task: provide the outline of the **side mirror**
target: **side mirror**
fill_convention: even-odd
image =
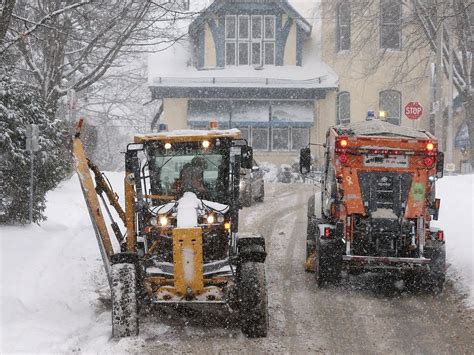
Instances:
[[[300,173],[302,174],[306,174],[310,172],[311,168],[311,152],[309,146],[308,148],[304,148],[300,150]]]
[[[438,178],[442,178],[444,173],[444,154],[443,152],[439,152],[437,153],[436,164],[436,177]]]
[[[246,145],[241,147],[241,167],[245,169],[252,169],[253,163],[253,150],[250,146],[246,146]]]

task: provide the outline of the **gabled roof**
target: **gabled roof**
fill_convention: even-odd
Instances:
[[[190,24],[189,28],[189,32],[192,36],[194,34],[204,25],[205,21],[227,4],[232,3],[252,3],[250,2],[261,3],[263,2],[268,3],[273,3],[284,11],[288,16],[294,20],[297,25],[304,31],[307,36],[309,36],[311,32],[312,28],[311,24],[300,14],[295,10],[293,6],[288,3],[288,0],[219,0],[215,0],[211,5],[201,12],[201,14]]]

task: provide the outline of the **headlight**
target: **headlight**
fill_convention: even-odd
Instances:
[[[162,227],[165,227],[168,223],[168,218],[165,216],[160,216],[159,218],[159,222]]]
[[[214,215],[211,214],[207,216],[207,223],[209,224],[213,224],[215,222],[215,218]]]
[[[157,221],[156,217],[152,217],[149,222],[151,224],[149,225],[156,226],[158,225],[158,221]]]
[[[220,223],[223,223],[224,221],[224,216],[220,215],[217,217],[217,221]]]

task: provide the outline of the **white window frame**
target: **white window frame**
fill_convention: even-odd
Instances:
[[[263,50],[262,46],[263,42],[254,40],[255,41],[250,42],[250,46],[251,51],[250,55],[251,55],[250,65],[262,66],[262,54]],[[253,63],[253,45],[255,44],[259,44],[260,48],[259,53],[259,62],[257,63]]]
[[[257,151],[269,151],[270,145],[270,135],[269,128],[267,127],[253,127],[252,125],[251,130],[251,146],[253,147],[254,139],[254,130],[256,129],[261,130],[265,130],[267,134],[267,147],[263,149],[254,148],[253,149]]]
[[[383,22],[383,18],[382,9],[384,0],[380,0],[379,3],[380,14],[379,23],[379,38],[380,36],[379,44],[381,49],[396,51],[402,51],[402,31],[403,9],[403,5],[401,0],[391,0],[392,2],[397,1],[400,8],[400,15],[399,22],[397,23]],[[383,39],[382,36],[383,28],[387,26],[398,26],[398,47],[390,47],[386,46],[382,43]]]
[[[250,24],[251,24],[250,16],[248,15],[239,15],[237,21],[237,27],[238,31],[237,38],[238,40],[247,41],[251,38],[251,28]],[[247,37],[241,37],[240,34],[240,19],[244,19],[245,17],[247,20]]]
[[[271,141],[272,151],[281,151],[281,152],[285,151],[289,151],[291,147],[291,141],[290,143],[291,138],[290,133],[290,127],[286,126],[287,127],[272,127],[271,134]],[[279,130],[286,130],[287,132],[287,147],[286,149],[282,148],[278,148],[278,149],[274,147],[274,132]]]
[[[276,37],[276,16],[274,15],[265,15],[263,21],[263,28],[262,39],[264,40],[275,41]],[[269,18],[273,20],[273,37],[271,38],[267,38],[266,35],[266,19]]]
[[[276,65],[276,15],[225,15],[225,37],[224,44],[225,66],[263,66],[265,65],[272,66]],[[248,46],[248,62],[243,64],[240,63],[239,58],[239,49],[242,43],[246,43]],[[227,43],[235,43],[235,51],[234,56],[235,60],[235,64],[227,64]],[[248,26],[248,37],[244,38],[240,37],[240,18],[246,18]],[[273,21],[273,38],[265,38],[265,21],[269,19]],[[253,38],[253,19],[260,18],[260,24],[261,38]],[[269,43],[273,48],[272,64],[265,64],[265,49]],[[236,38],[228,38],[228,34],[227,32],[228,28],[227,23],[231,18],[235,23],[235,30]],[[260,43],[259,63],[253,63],[253,43]]]
[[[250,35],[252,40],[261,41],[263,40],[264,33],[263,32],[263,22],[264,20],[262,15],[253,15],[251,16]],[[254,38],[253,33],[253,22],[255,18],[259,18],[260,20],[260,38]]]
[[[236,15],[226,15],[225,18],[225,40],[228,41],[228,40],[230,41],[234,40],[235,42],[238,38],[238,24],[237,20],[238,20]],[[228,36],[227,27],[227,19],[229,18],[233,18],[235,21],[235,38],[229,38]]]
[[[225,57],[225,65],[228,66],[237,66],[238,64],[238,42],[234,41],[226,41],[225,44],[225,49],[224,47],[225,53],[224,52]],[[227,44],[233,44],[235,45],[234,56],[234,64],[227,64]]]
[[[238,66],[243,65],[250,65],[251,61],[250,44],[251,43],[247,41],[237,42],[237,59],[236,57],[238,63],[237,64]],[[247,47],[247,63],[245,64],[241,64],[240,61],[240,46],[242,45],[246,45]]]
[[[276,43],[271,41],[266,41],[262,42],[263,47],[263,51],[262,60],[263,65],[275,65],[276,57]],[[274,63],[270,64],[265,63],[266,53],[266,44],[273,44],[273,62]]]
[[[352,10],[350,2],[346,0],[343,0],[337,7],[337,29],[336,27],[337,35],[337,50],[340,51],[347,51],[351,50],[351,45],[352,45],[351,41],[352,25],[352,14],[351,12]],[[341,41],[342,29],[344,27],[348,27],[349,29],[349,48],[341,48],[342,40]],[[349,23],[344,23],[341,19],[341,8],[344,6],[349,6],[350,15],[349,19]]]
[[[337,120],[336,124],[341,125],[346,125],[350,123],[351,119],[351,97],[350,92],[346,91],[341,91],[343,92],[338,93],[336,99]],[[341,119],[341,108],[340,99],[343,95],[347,95],[349,99],[349,108],[348,113],[349,111],[349,115],[348,122],[345,117],[343,122]]]
[[[389,89],[390,90],[384,90],[379,92],[379,110],[384,110],[386,111],[386,107],[383,107],[382,102],[382,96],[385,94],[396,94],[398,99],[399,116],[392,116],[390,112],[386,112],[386,117],[385,120],[390,121],[388,120],[398,119],[398,123],[393,123],[400,126],[402,122],[402,93],[401,91]]]

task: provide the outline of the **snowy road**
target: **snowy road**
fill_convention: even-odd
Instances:
[[[312,274],[304,273],[303,266],[305,250],[306,216],[306,201],[313,188],[307,185],[278,185],[268,184],[265,203],[243,210],[241,231],[258,231],[265,236],[269,253],[266,266],[269,292],[270,334],[265,339],[248,339],[243,336],[236,325],[231,322],[226,329],[219,324],[229,318],[225,311],[213,320],[208,313],[191,317],[181,314],[167,314],[159,317],[165,324],[158,333],[152,317],[147,318],[143,325],[137,351],[153,353],[167,351],[183,353],[280,353],[328,352],[335,353],[386,353],[390,352],[417,353],[474,353],[474,328],[473,313],[464,307],[457,292],[449,284],[439,298],[427,295],[408,293],[394,286],[397,280],[388,280],[373,276],[345,277],[341,285],[320,290],[315,286]]]
[[[270,327],[269,337],[260,339],[248,339],[241,333],[234,317],[224,310],[187,313],[162,309],[141,319],[139,336],[117,340],[111,338],[110,311],[110,296],[93,232],[77,179],[73,177],[50,193],[47,214],[49,219],[40,226],[5,226],[0,228],[0,286],[0,353],[174,353],[223,354],[246,353],[474,353],[474,327],[473,312],[464,306],[458,278],[454,289],[450,280],[440,298],[419,294],[410,294],[393,286],[396,280],[382,280],[374,276],[345,277],[340,285],[321,290],[316,288],[312,275],[304,272],[306,220],[306,201],[312,190],[312,186],[297,184],[267,184],[265,202],[243,210],[241,217],[241,231],[258,232],[266,237],[268,255],[266,266],[268,283]],[[472,230],[467,222],[463,224],[458,221],[456,211],[467,210],[473,203],[464,197],[471,180],[462,178],[455,180],[458,193],[453,195],[452,183],[445,188],[452,196],[443,193],[445,206],[440,224],[451,228],[448,232],[448,258],[453,264],[449,275],[464,274],[463,285],[472,288],[471,255],[472,238],[466,231]],[[124,175],[112,172],[109,176],[114,186],[120,186]]]

